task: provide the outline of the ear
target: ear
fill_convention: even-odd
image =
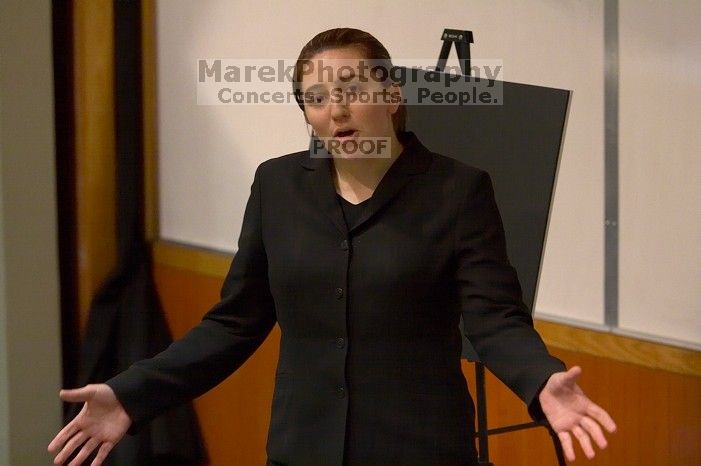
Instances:
[[[389,87],[389,91],[391,98],[389,105],[389,111],[391,115],[395,114],[399,108],[402,102],[403,98],[401,87],[399,84],[393,82]]]

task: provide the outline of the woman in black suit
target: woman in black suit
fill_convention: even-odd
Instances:
[[[222,288],[221,299],[189,333],[154,358],[142,361],[104,383],[60,392],[61,400],[85,403],[82,412],[61,431],[49,445],[59,465],[82,445],[71,466],[79,464],[97,449],[93,466],[98,466],[127,431],[133,432],[164,409],[203,394],[233,372],[254,352],[278,321],[282,333],[267,450],[269,465],[302,466],[465,466],[477,463],[473,444],[474,411],[460,367],[461,339],[457,325],[461,316],[469,339],[486,365],[525,402],[534,417],[545,416],[559,435],[567,458],[574,460],[573,434],[587,457],[594,457],[593,440],[601,449],[607,445],[601,426],[613,433],[616,425],[607,413],[588,399],[576,384],[580,368],[565,369],[563,363],[548,354],[521,299],[521,288],[506,255],[504,233],[488,174],[427,150],[413,133],[403,131],[406,114],[399,86],[380,71],[391,69],[389,53],[372,35],[355,29],[342,28],[321,32],[304,47],[296,64],[294,92],[314,135],[310,149],[269,160],[257,168],[243,221],[238,250]]]

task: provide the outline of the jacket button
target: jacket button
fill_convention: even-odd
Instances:
[[[345,345],[345,339],[341,337],[340,337],[336,339],[336,344],[337,348],[342,349]]]
[[[341,243],[341,249],[344,250],[348,250],[349,246],[349,245],[348,241],[344,239]]]
[[[338,386],[336,390],[336,393],[339,398],[341,398],[345,397],[346,393],[345,387],[341,385],[342,386]]]
[[[336,288],[335,292],[337,299],[341,299],[342,298],[344,293],[343,294],[343,289],[339,287],[340,288]]]

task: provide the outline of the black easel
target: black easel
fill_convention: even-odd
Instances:
[[[550,425],[546,420],[524,423],[492,429],[488,429],[487,418],[487,404],[485,376],[485,365],[481,363],[477,354],[473,347],[470,345],[463,348],[463,356],[468,360],[475,363],[477,429],[475,435],[478,440],[478,464],[485,466],[495,466],[489,461],[488,436],[538,427],[543,427],[547,429],[552,439],[559,466],[566,466],[561,444],[557,435]],[[464,76],[470,76],[471,69],[470,44],[474,43],[472,31],[452,29],[444,29],[442,36],[443,44],[435,71],[441,72],[445,67],[453,43],[455,44],[461,71]],[[462,344],[468,343],[464,339]]]
[[[444,69],[453,43],[455,44],[458,58],[461,69],[463,75],[470,76],[470,44],[473,43],[473,36],[471,31],[467,31],[452,29],[444,29],[442,36],[443,44],[435,71],[440,71]]]

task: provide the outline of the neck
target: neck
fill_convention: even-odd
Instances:
[[[403,146],[398,139],[395,132],[392,131],[390,142],[390,157],[374,158],[333,158],[334,174],[334,180],[337,192],[350,190],[360,196],[367,197],[362,194],[372,194],[384,175],[399,156],[403,150]]]

